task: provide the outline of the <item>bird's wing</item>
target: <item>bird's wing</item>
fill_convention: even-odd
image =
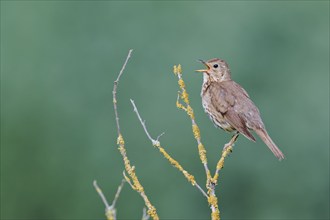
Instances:
[[[232,82],[234,87],[235,87],[236,90],[240,90],[244,95],[245,96],[248,98],[250,98],[248,94],[244,88],[239,85],[239,84],[234,81],[230,81]]]
[[[233,108],[230,108],[224,115],[225,119],[229,122],[228,123],[232,125],[235,129],[241,133],[250,140],[255,142],[256,140],[249,130],[248,129],[246,125],[246,123],[241,115],[242,114],[237,113]]]
[[[211,97],[211,101],[215,107],[217,111],[221,113],[229,124],[246,137],[252,141],[255,141],[255,139],[248,129],[246,123],[244,115],[233,106],[241,103],[236,103],[237,98],[243,94],[247,96],[246,90],[239,90],[236,88],[236,84],[229,83],[223,84],[225,83],[220,83],[213,86],[209,89],[212,89],[211,94],[217,94],[212,96]]]

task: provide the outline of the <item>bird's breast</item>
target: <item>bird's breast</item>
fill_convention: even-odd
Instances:
[[[216,127],[221,128],[226,131],[230,132],[235,130],[225,119],[221,112],[220,113],[212,103],[211,98],[211,97],[208,91],[202,89],[202,94],[201,92],[202,100],[202,105],[204,109],[204,110],[207,114]]]

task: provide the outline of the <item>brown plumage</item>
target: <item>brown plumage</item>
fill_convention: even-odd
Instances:
[[[203,82],[201,94],[202,100],[202,104],[206,113],[207,113],[215,125],[227,131],[237,131],[242,134],[247,138],[255,142],[255,137],[251,134],[251,130],[255,131],[273,153],[279,160],[284,159],[284,155],[272,140],[268,134],[262,121],[259,110],[251,100],[246,91],[238,84],[232,80],[229,68],[225,61],[217,58],[205,62],[200,60],[208,69],[196,70],[199,72],[203,72]]]

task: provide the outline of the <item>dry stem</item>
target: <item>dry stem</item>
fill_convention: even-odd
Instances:
[[[114,82],[113,93],[113,98],[114,110],[116,119],[117,131],[118,135],[117,142],[118,148],[122,156],[124,163],[126,172],[127,172],[130,178],[126,177],[125,178],[130,184],[131,185],[133,190],[137,191],[140,194],[144,201],[148,209],[147,213],[155,220],[158,220],[159,218],[155,207],[153,206],[145,193],[144,189],[139,181],[137,176],[135,172],[135,167],[130,165],[130,161],[127,156],[124,139],[120,131],[119,117],[117,107],[117,101],[116,97],[117,91],[117,87],[119,83],[120,78],[124,71],[132,52],[132,50],[129,50],[129,52],[123,65],[119,73],[117,78]],[[131,183],[130,179],[132,180],[132,185]]]

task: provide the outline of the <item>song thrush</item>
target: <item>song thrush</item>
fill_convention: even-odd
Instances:
[[[268,134],[261,118],[259,110],[251,100],[247,92],[238,84],[232,80],[230,70],[227,63],[223,60],[217,58],[206,61],[200,60],[206,67],[206,69],[195,71],[203,73],[203,83],[201,93],[203,107],[205,111],[216,126],[219,127],[228,132],[236,131],[242,134],[247,138],[255,142],[255,139],[250,130],[255,131],[273,153],[279,160],[284,159],[284,155],[272,140]]]

